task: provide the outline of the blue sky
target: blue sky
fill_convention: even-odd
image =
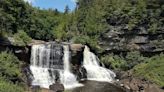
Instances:
[[[42,10],[43,8],[46,9],[50,8],[54,9],[58,9],[58,10],[63,12],[65,8],[66,5],[68,5],[71,10],[75,10],[74,9],[76,5],[75,2],[77,1],[75,0],[24,0],[30,3],[34,6],[36,7],[40,7]]]

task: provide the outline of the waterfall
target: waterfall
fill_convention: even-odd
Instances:
[[[70,58],[70,55],[69,46],[64,46],[64,59],[63,57],[64,65],[64,73],[61,73],[61,78],[60,78],[62,83],[64,84],[65,88],[69,89],[70,88],[81,86],[83,85],[81,84],[79,84],[77,80],[75,79],[77,79],[75,75],[72,73],[71,74],[70,67],[70,60],[69,62]]]
[[[32,46],[31,55],[31,62],[30,69],[32,73],[34,78],[32,82],[32,85],[37,85],[43,88],[47,88],[54,83],[55,83],[55,79],[60,80],[60,84],[61,82],[63,84],[65,88],[72,88],[77,86],[81,86],[76,79],[75,75],[71,73],[70,69],[70,65],[69,61],[70,57],[69,54],[70,56],[69,46],[67,45],[63,46],[52,43],[50,44],[44,44],[34,45]]]
[[[38,85],[42,87],[46,88],[50,87],[48,86],[54,83],[54,81],[53,79],[49,74],[50,67],[49,69],[50,61],[50,46],[42,44],[40,45],[36,45],[32,46],[31,55],[31,62],[30,69],[32,72],[34,78],[32,82],[32,85]]]
[[[109,70],[102,66],[102,67],[100,66],[98,57],[93,53],[92,53],[88,47],[86,45],[83,53],[84,55],[83,65],[85,68],[87,72],[87,79],[90,80],[103,81],[112,82],[116,75],[115,74],[115,73],[110,70]]]

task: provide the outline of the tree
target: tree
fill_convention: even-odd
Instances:
[[[67,5],[66,5],[64,13],[67,14],[70,12],[69,6]]]
[[[28,45],[31,41],[32,39],[27,35],[28,34],[23,31],[24,30],[19,30],[18,33],[15,33],[13,39],[14,37],[14,43],[13,44],[17,46],[24,46]]]

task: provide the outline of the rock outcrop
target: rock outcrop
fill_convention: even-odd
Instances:
[[[137,77],[133,76],[131,72],[129,71],[127,72],[123,72],[119,74],[121,76],[118,76],[120,81],[117,81],[116,84],[120,86],[126,90],[126,92],[164,92],[164,90],[163,90],[160,88],[155,84],[142,78]]]
[[[145,29],[141,28],[135,29],[137,30],[130,31],[124,28],[125,29],[121,29],[121,31],[115,31],[115,29],[111,30],[107,32],[102,35],[99,43],[101,47],[105,49],[106,52],[126,52],[130,51],[135,50],[145,53],[159,53],[164,52],[164,30],[158,30],[154,33],[148,33]]]

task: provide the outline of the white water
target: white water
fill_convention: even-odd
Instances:
[[[54,81],[49,75],[48,69],[49,69],[48,67],[44,68],[43,67],[42,63],[43,61],[43,57],[44,55],[47,59],[46,61],[47,63],[45,64],[50,64],[48,63],[49,59],[50,55],[49,56],[50,50],[51,49],[46,49],[46,46],[44,45],[35,45],[32,47],[31,58],[31,64],[30,69],[32,72],[34,78],[32,82],[32,85],[38,85],[45,88],[46,88],[50,87],[48,86],[54,83]]]
[[[70,58],[69,60],[70,56],[69,57],[70,53],[69,48],[68,46],[64,46],[64,59],[63,57],[64,61],[63,59],[64,63],[64,73],[60,74],[61,76],[61,81],[64,85],[64,87],[68,89],[80,86],[82,86],[82,84],[79,84],[77,80],[76,81],[76,76],[72,74],[74,73],[71,73],[70,68],[70,60],[69,62]]]
[[[64,54],[63,58],[64,64],[64,69],[60,69],[59,66],[60,65],[52,65],[53,62],[57,63],[56,62],[56,61],[59,62],[58,59],[59,61],[58,57],[54,56],[56,55],[55,52],[56,49],[55,48],[51,48],[51,43],[50,45],[46,45],[43,44],[39,45],[33,45],[32,47],[31,58],[31,62],[30,69],[32,72],[34,78],[32,82],[32,85],[38,85],[43,88],[47,88],[54,83],[58,72],[60,79],[60,81],[64,86],[67,89],[79,86],[83,86],[77,82],[79,81],[76,81],[76,77],[70,72],[69,53],[69,48],[68,46],[64,46]],[[61,53],[59,49],[57,52],[59,56]],[[50,67],[53,66],[55,67]]]
[[[87,46],[85,46],[84,53],[83,51],[84,57],[83,65],[87,71],[87,79],[90,80],[101,81],[108,82],[112,82],[115,77],[116,76],[114,72],[112,72],[112,71],[100,66],[99,61],[99,60],[94,53],[93,54]]]

